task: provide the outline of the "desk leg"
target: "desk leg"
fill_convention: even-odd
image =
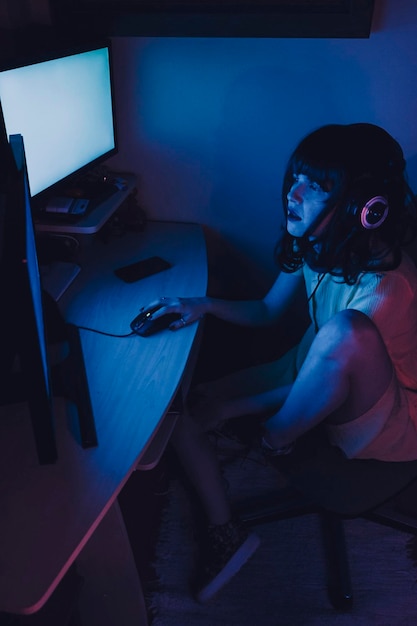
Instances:
[[[81,623],[90,626],[113,626],[118,623],[127,626],[148,626],[146,609],[141,586],[124,523],[117,500],[108,512],[83,550],[77,560],[78,573],[84,577],[84,585],[80,595],[79,604],[79,611]]]

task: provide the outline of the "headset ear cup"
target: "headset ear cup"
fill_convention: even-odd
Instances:
[[[382,196],[374,196],[362,208],[360,217],[362,226],[366,229],[372,230],[377,228],[382,225],[388,215],[389,207],[387,199]]]

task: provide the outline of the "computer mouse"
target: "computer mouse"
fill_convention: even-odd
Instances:
[[[147,337],[163,330],[167,329],[172,322],[180,319],[181,315],[178,313],[169,313],[157,318],[152,318],[152,315],[161,308],[161,306],[157,306],[152,309],[148,309],[147,311],[140,312],[133,320],[130,325],[132,331],[141,336]]]

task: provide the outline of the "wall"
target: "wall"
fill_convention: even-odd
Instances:
[[[46,24],[50,23],[50,17],[49,0],[0,0],[0,28],[14,28],[26,25],[30,22],[35,23],[42,23]]]
[[[259,275],[260,283],[267,285],[275,273],[271,254],[282,222],[280,191],[283,168],[291,150],[301,137],[317,126],[331,122],[369,121],[383,126],[401,142],[409,163],[410,181],[417,191],[417,4],[412,0],[388,0],[377,3],[371,39],[286,39],[114,38],[118,119],[120,135],[120,153],[112,162],[113,167],[135,171],[140,178],[139,196],[143,206],[152,219],[200,222],[221,236]]]

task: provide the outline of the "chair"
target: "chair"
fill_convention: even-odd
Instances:
[[[330,445],[319,427],[299,440],[293,453],[287,456],[277,457],[270,462],[288,479],[288,486],[269,497],[256,497],[239,504],[237,512],[249,526],[316,512],[320,517],[322,538],[327,570],[327,590],[330,601],[337,610],[350,610],[353,598],[343,520],[347,518],[364,517],[372,521],[417,534],[417,503],[417,480],[417,461],[395,463],[372,460],[346,459],[340,450]]]

